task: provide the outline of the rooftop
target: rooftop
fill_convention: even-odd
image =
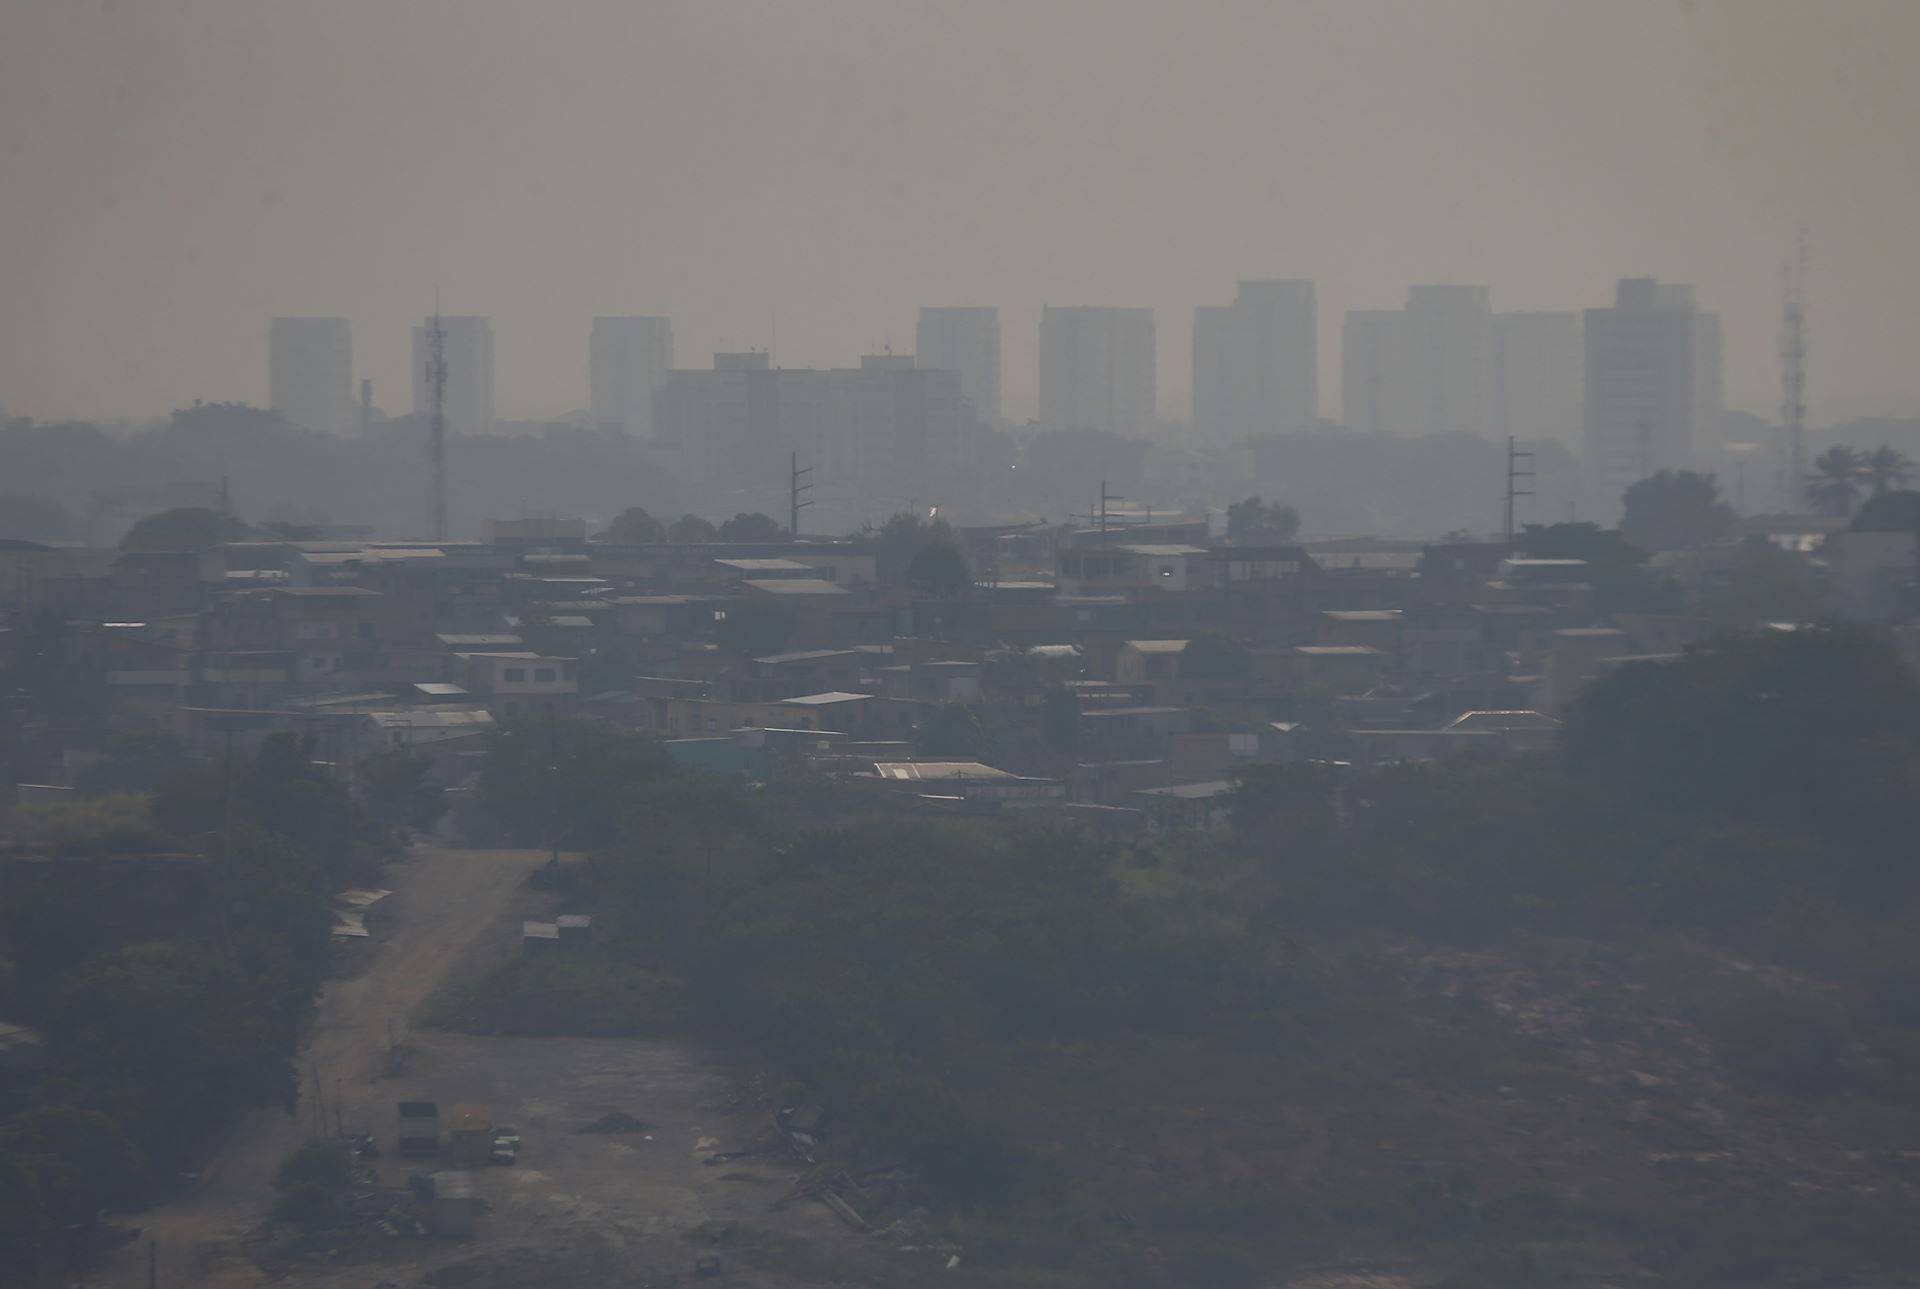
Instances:
[[[978,762],[955,761],[951,762],[875,762],[875,769],[881,778],[896,781],[932,781],[978,779],[1010,779],[1020,777]]]
[[[783,705],[796,705],[812,707],[859,701],[870,701],[871,695],[851,693],[840,691],[829,691],[823,693],[789,698],[781,701]]]
[[[748,579],[743,582],[744,586],[763,593],[785,596],[844,596],[850,594],[845,588],[823,579],[795,577],[774,579]]]
[[[1191,641],[1184,639],[1175,640],[1127,640],[1125,646],[1141,653],[1155,653],[1176,654],[1185,650]]]

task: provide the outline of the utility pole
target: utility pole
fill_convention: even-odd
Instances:
[[[1791,254],[1783,269],[1783,320],[1780,349],[1782,383],[1780,417],[1787,440],[1790,476],[1786,500],[1799,511],[1805,512],[1807,474],[1804,437],[1806,410],[1806,280],[1810,239],[1805,223],[1796,226]]]
[[[814,504],[811,500],[803,500],[803,494],[811,491],[813,486],[809,480],[814,468],[810,466],[803,469],[798,466],[797,451],[791,454],[789,499],[790,507],[789,538],[797,542],[800,537],[799,516],[801,510]]]
[[[1505,545],[1508,555],[1512,555],[1514,548],[1516,509],[1516,498],[1533,496],[1531,489],[1522,489],[1520,483],[1534,479],[1536,473],[1531,467],[1534,451],[1517,449],[1515,437],[1510,435],[1507,441],[1504,523]],[[1522,462],[1528,463],[1523,469]]]
[[[445,391],[448,372],[445,351],[446,336],[442,323],[436,290],[435,310],[427,332],[428,352],[424,373],[430,396],[430,456],[432,475],[432,539],[437,542],[446,540],[445,417]]]

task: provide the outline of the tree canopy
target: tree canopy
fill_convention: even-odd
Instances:
[[[1711,544],[1727,536],[1738,520],[1733,508],[1721,500],[1715,476],[1687,470],[1663,470],[1630,486],[1625,493],[1620,535],[1631,544],[1653,551],[1686,549]]]
[[[785,529],[773,518],[762,513],[740,512],[721,524],[717,531],[718,540],[725,542],[770,542],[782,540],[786,535]]]
[[[666,529],[667,540],[677,544],[695,544],[710,543],[719,539],[718,530],[709,521],[692,514],[685,514]]]
[[[660,543],[666,539],[667,529],[643,507],[633,506],[622,511],[609,525],[602,537],[608,542],[640,545]]]
[[[150,515],[136,522],[121,539],[120,549],[131,552],[182,552],[203,550],[246,537],[248,530],[245,525],[212,509],[200,507],[181,507]]]
[[[1299,514],[1292,506],[1263,500],[1261,496],[1255,495],[1229,505],[1227,517],[1227,534],[1229,541],[1236,545],[1270,545],[1290,543],[1298,533],[1301,522]]]
[[[940,597],[954,597],[964,595],[972,589],[972,575],[966,560],[956,548],[943,544],[929,544],[915,554],[906,569],[906,580],[913,589],[921,594]]]

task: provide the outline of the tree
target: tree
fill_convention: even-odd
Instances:
[[[1688,549],[1720,541],[1738,521],[1734,510],[1720,499],[1718,483],[1713,475],[1683,470],[1663,470],[1630,486],[1623,497],[1624,513],[1620,530],[1625,541],[1652,551]]]
[[[876,548],[876,576],[881,585],[892,585],[903,579],[914,557],[930,545],[957,546],[951,526],[941,519],[925,520],[906,512],[899,512],[889,517],[878,529],[864,528],[857,537],[873,541]]]
[[[404,749],[389,749],[371,754],[360,765],[361,792],[369,812],[376,821],[388,827],[405,827],[420,831],[430,830],[447,811],[445,787],[431,779],[432,765],[428,760]]]
[[[659,544],[667,538],[667,529],[646,510],[636,505],[622,511],[609,525],[602,539],[614,543],[640,545]]]
[[[1897,490],[1878,494],[1868,499],[1855,516],[1850,528],[1856,531],[1871,532],[1920,532],[1920,491]]]
[[[685,514],[667,529],[667,540],[676,544],[703,544],[718,541],[718,530],[709,522],[693,514]]]
[[[151,791],[175,772],[190,757],[185,743],[170,731],[158,726],[119,735],[109,742],[100,759],[80,773],[77,786],[86,794]]]
[[[1780,548],[1757,533],[1742,540],[1724,574],[1701,590],[1701,612],[1728,628],[1742,628],[1765,622],[1807,622],[1819,616],[1824,604],[1805,554]]]
[[[1251,673],[1251,659],[1247,650],[1236,641],[1218,634],[1206,634],[1193,638],[1179,656],[1179,675],[1182,680],[1246,680]]]
[[[181,507],[146,516],[134,524],[120,541],[120,550],[132,552],[185,552],[203,550],[242,538],[249,533],[245,525],[212,509],[200,507]]]
[[[1888,445],[1883,445],[1862,456],[1859,465],[1860,476],[1867,485],[1873,498],[1879,498],[1894,488],[1904,486],[1915,473],[1914,463],[1897,450]]]
[[[1920,781],[1920,694],[1891,645],[1880,636],[1856,629],[1803,628],[1790,631],[1764,630],[1725,635],[1670,663],[1629,664],[1594,681],[1570,711],[1563,741],[1573,773],[1636,808],[1716,816],[1825,841],[1831,852],[1829,882],[1866,898],[1889,897],[1912,882],[1914,872],[1898,839],[1912,834],[1916,783]]]
[[[721,524],[717,532],[718,540],[725,542],[772,542],[782,540],[786,535],[784,528],[774,519],[762,513],[741,512]]]
[[[655,739],[621,733],[597,722],[572,719],[513,719],[488,736],[474,797],[479,817],[498,831],[500,841],[521,846],[559,845],[588,848],[604,845],[615,838],[630,792],[673,772],[672,760]]]
[[[1862,463],[1860,455],[1854,449],[1841,445],[1833,445],[1813,460],[1813,472],[1805,482],[1805,490],[1809,500],[1824,514],[1843,516],[1852,513],[1861,479]]]
[[[1236,545],[1276,545],[1290,543],[1297,534],[1301,523],[1298,513],[1292,506],[1266,502],[1259,494],[1229,505],[1227,517],[1227,534],[1229,541]]]
[[[1627,542],[1618,530],[1602,529],[1590,522],[1568,522],[1545,525],[1526,524],[1516,538],[1516,547],[1525,557],[1539,559],[1580,559],[1587,563],[1587,579],[1593,590],[1593,611],[1600,615],[1636,611],[1672,612],[1684,605],[1684,594],[1674,583],[1658,581],[1647,569],[1648,552]]]
[[[927,595],[942,597],[958,597],[972,589],[972,575],[966,560],[956,548],[943,544],[933,544],[922,548],[911,560],[906,570],[906,580],[915,591]]]

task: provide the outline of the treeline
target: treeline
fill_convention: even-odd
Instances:
[[[69,805],[18,810],[3,821],[15,848],[52,862],[13,861],[0,871],[0,1015],[43,1033],[48,1067],[39,1079],[12,1085],[0,1107],[0,1265],[28,1275],[44,1262],[81,1262],[104,1214],[151,1198],[204,1154],[210,1134],[246,1108],[296,1105],[299,1087],[293,1056],[330,958],[329,896],[380,855],[392,835],[341,787],[315,768],[293,736],[274,736],[229,766],[192,761],[163,734],[125,740],[92,773],[95,786],[123,791]]]

